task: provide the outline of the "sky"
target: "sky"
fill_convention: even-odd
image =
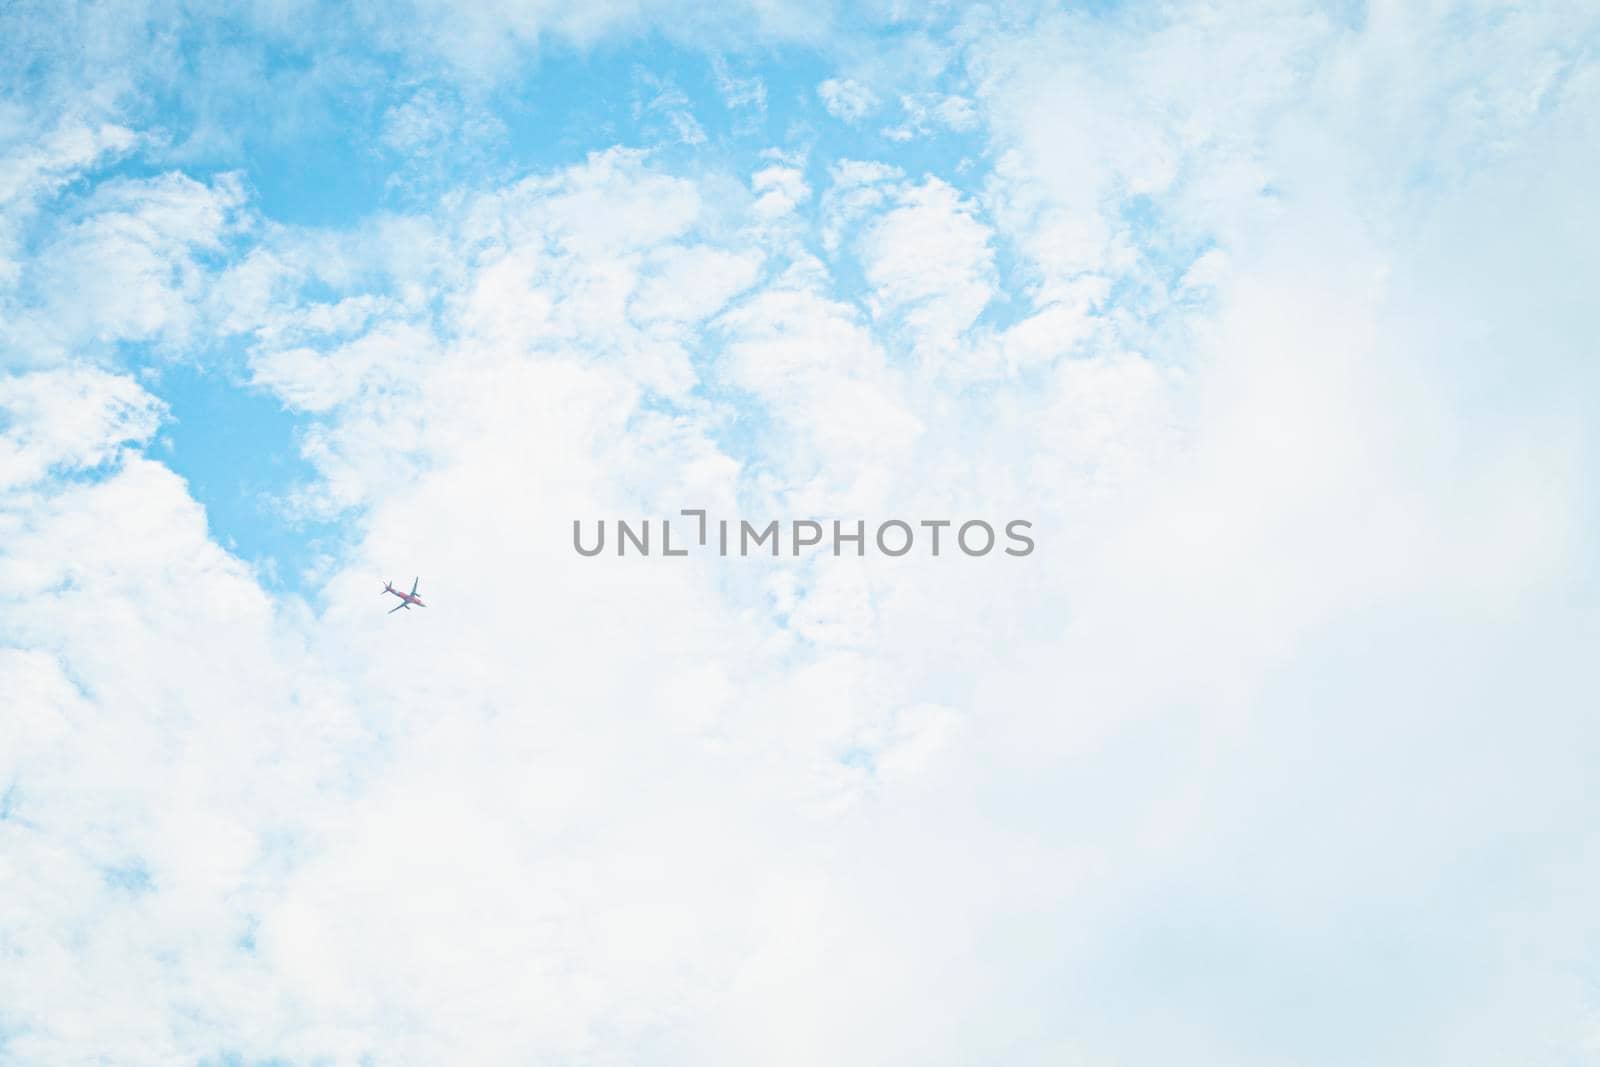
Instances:
[[[1589,3],[951,4],[739,2],[18,2],[0,6],[0,1064],[264,1067],[470,1064],[1565,1065],[1600,1063],[1599,480],[1595,298],[1600,240],[1600,16]],[[736,521],[1028,520],[1033,553],[679,557],[576,554],[572,523],[674,518],[686,507]],[[390,616],[382,583],[418,578],[427,607]]]

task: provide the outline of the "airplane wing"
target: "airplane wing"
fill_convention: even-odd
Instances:
[[[397,606],[386,613],[392,614],[396,611],[400,610],[407,607],[406,603],[402,601],[402,602],[396,605]]]
[[[411,595],[414,596],[418,593],[417,592],[419,577],[414,577],[413,586],[411,590]]]

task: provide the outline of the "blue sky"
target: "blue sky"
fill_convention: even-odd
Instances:
[[[232,8],[111,0],[0,11],[0,954],[0,1064],[743,1063],[1271,1064],[1588,1063],[1600,1048],[1593,795],[1597,536],[1593,280],[1600,23],[1585,5],[869,5],[255,4]],[[579,557],[572,521],[661,519],[698,506],[720,519],[1031,521],[1031,556]],[[417,577],[429,608],[390,616],[381,583]]]

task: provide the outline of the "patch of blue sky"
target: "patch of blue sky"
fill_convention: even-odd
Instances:
[[[857,746],[845,750],[838,758],[838,762],[843,765],[864,771],[869,775],[876,775],[876,766],[874,752],[868,748]]]
[[[713,425],[709,435],[720,451],[741,463],[747,472],[759,464],[761,457],[770,454],[770,438],[774,431],[770,417],[765,410],[743,394],[724,393],[719,401],[723,415]]]
[[[654,36],[626,44],[587,50],[553,49],[541,55],[537,69],[491,98],[496,116],[506,128],[507,159],[522,169],[542,169],[577,161],[593,150],[617,144],[652,148],[664,164],[722,169],[745,176],[769,162],[768,150],[804,155],[803,170],[813,189],[826,187],[830,166],[841,159],[881,160],[902,168],[912,178],[931,173],[968,190],[976,189],[979,142],[974,138],[939,129],[904,141],[890,140],[882,131],[898,121],[898,102],[885,100],[885,108],[853,125],[829,116],[816,93],[816,85],[835,73],[823,56],[801,48],[763,54],[758,65],[746,57],[709,58]],[[680,125],[675,114],[692,120],[693,126]]]
[[[281,40],[265,41],[223,18],[183,36],[174,46],[173,68],[165,80],[147,88],[145,118],[165,141],[150,153],[155,160],[194,172],[211,167],[244,169],[265,214],[279,221],[311,225],[338,225],[363,216],[377,200],[385,184],[385,162],[369,145],[390,92],[387,65],[377,58],[331,57],[326,53],[296,50]]]
[[[640,146],[654,144],[670,154],[678,143],[698,159],[705,155],[705,143],[720,144],[731,131],[732,118],[714,92],[712,66],[702,53],[688,53],[653,37],[628,43],[587,49],[553,48],[541,56],[537,67],[495,94],[491,101],[498,119],[506,126],[509,159],[521,168],[535,171],[578,161],[591,151],[617,144]],[[667,115],[673,108],[690,114],[706,142],[682,142]]]
[[[101,872],[106,886],[133,894],[141,894],[153,888],[153,880],[146,866],[140,861],[134,861],[129,863],[106,868]]]
[[[703,164],[740,139],[749,139],[749,155],[780,140],[801,102],[809,113],[822,114],[811,92],[827,71],[817,59],[761,67],[766,115],[753,107],[729,106],[718,89],[717,66],[705,55],[651,37],[581,50],[552,43],[525,74],[487,89],[407,76],[377,56],[336,64],[288,49],[214,37],[181,45],[182,73],[151,96],[151,119],[170,139],[154,156],[192,168],[238,166],[246,171],[264,215],[284,223],[346,226],[386,206],[397,189],[390,180],[404,162],[405,147],[385,141],[386,119],[422,93],[445,105],[439,143],[425,146],[451,157],[435,177],[452,185],[558,167],[615,144],[655,147],[669,162],[679,154]],[[670,116],[677,110],[690,117],[707,141],[684,143]],[[462,115],[491,117],[499,123],[469,130],[452,128],[450,119]],[[722,65],[734,79],[750,79],[734,62]]]
[[[1133,196],[1125,199],[1119,204],[1118,215],[1123,231],[1138,254],[1137,267],[1113,277],[1107,296],[1096,309],[1102,314],[1120,313],[1125,325],[1131,328],[1135,321],[1143,325],[1139,333],[1148,334],[1160,329],[1169,319],[1168,311],[1180,306],[1187,306],[1190,299],[1181,293],[1184,277],[1201,257],[1217,246],[1211,233],[1183,227],[1163,208],[1159,200],[1148,196]],[[1137,316],[1137,320],[1129,320],[1128,314]]]
[[[1175,284],[1200,256],[1215,245],[1210,234],[1185,229],[1179,220],[1163,210],[1158,199],[1145,195],[1127,197],[1120,205],[1120,220],[1144,256],[1145,262],[1166,285]]]
[[[994,255],[996,290],[974,322],[974,329],[1002,332],[1035,314],[1039,309],[1030,296],[1030,287],[1035,283],[1034,272],[1012,244],[997,237],[989,243]]]
[[[320,557],[336,551],[344,534],[342,524],[295,516],[285,505],[292,492],[316,479],[316,470],[300,453],[300,441],[305,425],[273,396],[242,381],[242,354],[233,352],[203,363],[147,362],[143,375],[146,387],[168,405],[170,415],[150,453],[185,479],[193,496],[204,506],[212,536],[227,550],[253,566],[267,587],[310,596],[315,590],[306,577],[313,572]]]
[[[243,952],[252,956],[256,953],[258,946],[257,938],[260,927],[260,917],[256,915],[251,915],[246,918],[243,930],[235,941],[236,946]]]

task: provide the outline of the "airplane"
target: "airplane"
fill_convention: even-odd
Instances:
[[[418,579],[414,578],[413,586],[409,594],[394,588],[390,582],[386,582],[384,590],[379,595],[391,593],[399,597],[401,602],[391,609],[390,614],[402,609],[408,609],[412,606],[426,607],[421,598],[417,595]]]

